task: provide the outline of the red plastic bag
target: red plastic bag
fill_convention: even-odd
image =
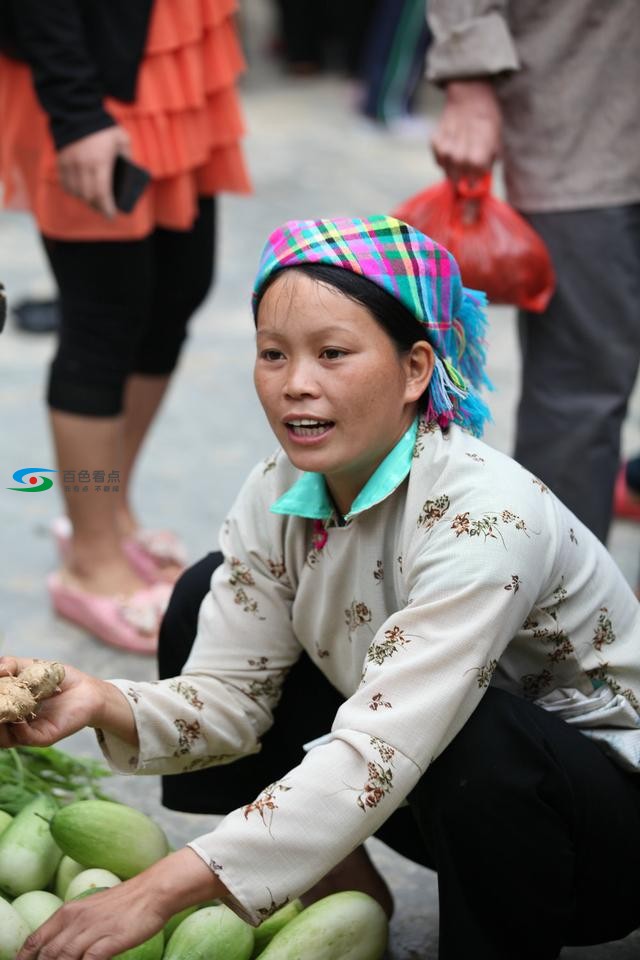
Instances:
[[[492,303],[513,305],[534,312],[542,312],[546,307],[555,287],[555,277],[549,254],[543,240],[514,209],[491,194],[491,176],[488,174],[471,187],[464,179],[455,184],[448,179],[413,196],[400,205],[392,215],[422,231],[449,250],[457,260],[465,286],[484,291]]]

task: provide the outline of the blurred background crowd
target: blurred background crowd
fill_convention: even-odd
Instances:
[[[606,157],[612,121],[590,116],[594,90],[624,128],[632,103],[635,33],[627,29],[630,6],[622,4],[616,17],[590,19],[588,0],[571,23],[557,28],[551,7],[544,16],[523,0],[503,19],[481,0],[467,23],[464,4],[431,2],[427,21],[423,0],[326,0],[311,7],[287,0],[147,2],[143,18],[117,3],[84,27],[88,46],[78,55],[77,24],[41,17],[37,4],[24,0],[17,21],[2,7],[3,59],[0,74],[0,161],[6,210],[0,216],[0,251],[10,319],[2,350],[3,448],[5,473],[43,462],[58,470],[56,497],[1,502],[14,550],[22,557],[4,576],[9,625],[31,575],[40,598],[48,561],[32,549],[31,537],[46,537],[57,555],[58,571],[46,580],[55,611],[117,647],[151,653],[168,590],[185,563],[207,550],[244,469],[271,444],[248,382],[251,334],[246,304],[261,241],[275,224],[290,217],[386,212],[443,177],[476,179],[493,168],[495,193],[503,196],[503,158],[508,197],[546,239],[559,285],[546,313],[522,311],[518,326],[510,308],[492,305],[489,363],[497,388],[488,440],[515,455],[545,481],[605,541],[612,516],[632,523],[640,519],[638,464],[620,457],[620,433],[637,372],[638,340],[633,315],[638,222],[638,160],[632,133]],[[132,214],[113,216],[110,171],[116,154],[134,157],[153,177]],[[638,574],[634,523],[615,525],[609,543],[633,585]],[[128,38],[117,70],[111,66],[109,26]],[[637,431],[633,405],[624,425],[624,449],[634,453]],[[611,43],[619,49],[615,72],[609,68]],[[554,70],[565,97],[554,99]],[[108,98],[95,82],[101,70]],[[48,434],[42,394],[50,407]],[[568,67],[564,49],[576,51]]]

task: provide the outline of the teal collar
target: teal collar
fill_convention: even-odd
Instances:
[[[347,520],[381,502],[395,490],[410,472],[417,433],[417,418],[369,479],[357,496],[345,518]],[[306,472],[269,508],[273,513],[298,516],[313,519],[329,519],[335,512],[335,507],[327,487],[324,475],[320,473]]]

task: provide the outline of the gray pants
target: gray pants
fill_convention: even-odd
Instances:
[[[620,453],[620,432],[640,360],[640,204],[609,208],[528,215],[528,219],[546,242],[557,273],[557,290],[544,314],[521,313],[522,383],[514,458],[540,478],[603,542],[606,538],[611,520],[613,492]]]

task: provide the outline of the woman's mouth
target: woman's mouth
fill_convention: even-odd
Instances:
[[[297,440],[313,440],[325,436],[335,425],[333,421],[302,418],[300,419],[290,420],[285,422],[289,435]]]

